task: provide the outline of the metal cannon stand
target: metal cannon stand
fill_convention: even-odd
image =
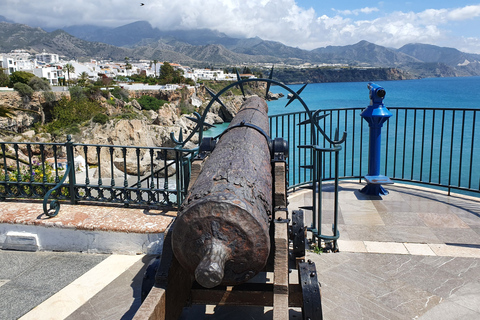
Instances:
[[[178,319],[184,307],[195,304],[225,306],[254,306],[273,307],[273,320],[289,320],[289,308],[301,308],[303,319],[318,320],[322,319],[321,294],[315,264],[311,261],[305,262],[305,249],[307,230],[304,225],[303,210],[293,211],[290,218],[287,206],[287,165],[285,160],[288,154],[288,144],[279,137],[272,141],[267,138],[271,144],[272,180],[272,204],[273,212],[269,224],[271,250],[265,270],[249,281],[238,285],[228,286],[218,285],[209,289],[201,286],[195,281],[193,275],[182,268],[172,251],[172,232],[175,222],[166,231],[161,259],[157,259],[148,267],[144,281],[144,302],[133,319]],[[237,82],[227,86],[216,94],[207,89],[213,98],[202,115],[195,113],[195,118],[188,118],[198,124],[193,133],[184,140],[181,135],[177,138],[171,137],[180,149],[197,131],[201,144],[197,159],[192,162],[191,186],[198,176],[209,152],[215,147],[216,141],[208,138],[203,139],[203,128],[210,125],[205,122],[206,115],[211,106],[216,102],[224,106],[219,97],[233,87],[239,87],[244,94],[243,83],[260,81],[267,83],[266,92],[268,96],[270,84],[278,85],[293,94],[287,105],[297,99],[306,109],[310,118],[309,122],[313,130],[317,129],[325,136],[317,121],[317,114],[310,111],[299,95],[305,87],[296,92],[283,84],[272,79],[273,67],[268,79],[241,79],[237,71]],[[298,270],[298,281],[291,281],[289,274],[292,269]],[[265,136],[257,126],[242,122],[236,126],[245,126],[260,132]],[[272,281],[268,281],[270,271],[274,273]],[[338,141],[329,141],[335,144],[343,142],[345,137]]]
[[[315,264],[311,261],[305,262],[305,251],[306,229],[303,222],[303,210],[293,211],[290,221],[287,208],[286,175],[286,163],[281,160],[273,161],[274,192],[274,201],[275,205],[274,216],[270,225],[272,248],[270,260],[265,270],[258,275],[249,282],[233,286],[218,286],[211,289],[204,288],[195,282],[192,276],[183,269],[176,259],[172,252],[171,239],[173,224],[169,226],[165,234],[162,257],[151,264],[144,280],[144,289],[151,288],[150,292],[141,292],[145,299],[134,319],[178,319],[184,307],[195,304],[204,305],[229,306],[254,306],[273,307],[273,320],[289,319],[289,308],[301,308],[303,319],[318,320],[323,319],[322,313],[320,289]],[[298,283],[290,283],[289,274],[292,269],[298,269]],[[202,160],[194,160],[192,167],[193,175],[200,168]],[[273,281],[269,281],[269,272],[273,272]],[[157,270],[155,274],[151,272]]]

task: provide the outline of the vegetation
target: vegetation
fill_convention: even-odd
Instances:
[[[109,117],[106,114],[102,113],[97,113],[92,119],[92,120],[94,123],[105,124],[109,121]]]
[[[17,83],[22,83],[28,85],[29,82],[35,75],[31,73],[23,71],[16,71],[9,75],[10,81],[9,87],[13,88],[16,82]]]
[[[18,82],[14,84],[14,90],[17,91],[24,101],[28,101],[27,102],[32,98],[34,91],[31,87],[26,84],[19,82]]]
[[[129,100],[129,92],[126,90],[122,88],[118,87],[114,87],[110,92],[115,98],[128,102]]]
[[[163,100],[160,100],[150,96],[146,95],[145,95],[138,99],[137,98],[137,102],[142,106],[142,109],[148,110],[152,110],[156,111],[160,109],[167,101]]]
[[[120,81],[127,81],[129,80],[134,82],[147,84],[152,85],[158,84],[162,85],[171,84],[180,84],[195,85],[195,83],[192,79],[188,79],[183,76],[183,71],[175,69],[172,65],[167,62],[164,62],[160,69],[160,76],[157,78],[155,70],[155,77],[147,77],[145,70],[139,74],[135,74],[127,77],[119,77],[115,78]],[[156,71],[156,64],[154,59],[155,69]]]
[[[8,74],[5,73],[6,68],[0,68],[0,87],[6,87],[10,84],[10,80]]]
[[[57,102],[53,108],[52,115],[52,121],[45,126],[45,130],[53,135],[68,134],[74,134],[80,131],[79,126],[84,122],[91,120],[92,116],[102,112],[102,108],[98,102],[89,98],[92,89],[86,88],[82,88],[78,86],[70,87],[70,93],[71,99],[63,97]]]
[[[50,91],[51,89],[50,85],[47,79],[42,79],[38,77],[34,76],[29,80],[28,85],[35,91]]]
[[[64,67],[65,71],[67,71],[68,78],[68,82],[66,83],[70,83],[71,82],[70,73],[71,73],[75,72],[75,68],[74,67],[71,63],[67,63]]]

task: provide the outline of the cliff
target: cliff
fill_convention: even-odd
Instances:
[[[411,74],[395,68],[359,68],[343,67],[341,68],[323,67],[321,68],[308,68],[300,69],[294,68],[275,69],[274,74],[275,79],[287,84],[310,83],[339,82],[354,82],[375,81],[415,79],[416,77]]]

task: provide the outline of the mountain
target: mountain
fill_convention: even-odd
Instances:
[[[90,58],[121,61],[127,56],[136,61],[140,59],[177,62],[193,66],[218,66],[262,63],[296,65],[304,63],[319,64],[347,64],[351,66],[391,68],[397,68],[419,77],[444,76],[459,76],[480,75],[480,55],[465,53],[455,49],[422,44],[408,44],[399,49],[388,48],[365,41],[345,46],[329,46],[312,50],[306,50],[290,47],[275,41],[267,41],[257,37],[244,39],[230,37],[220,32],[206,29],[192,30],[176,30],[172,31],[155,29],[147,22],[141,21],[114,28],[91,26],[74,26],[48,32],[39,28],[33,28],[26,25],[2,21],[0,25],[0,52],[8,52],[14,49],[26,49],[33,53],[47,51],[71,58],[86,60]]]
[[[420,62],[421,61],[404,53],[365,41],[361,41],[353,45],[341,46],[329,46],[312,50],[314,52],[324,57],[324,59],[330,63],[342,63],[352,65],[360,65],[365,64],[373,66],[397,66],[402,64]]]
[[[14,23],[13,21],[9,20],[5,17],[1,15],[0,16],[0,22],[3,22]]]
[[[0,22],[0,52],[9,52],[15,49],[26,49],[33,53],[38,53],[44,50],[48,52],[54,53],[71,58],[90,58],[97,57],[100,59],[109,59],[122,60],[129,55],[130,51],[110,45],[102,43],[85,41],[77,38],[61,30],[57,30],[52,32],[47,32],[39,28],[34,28],[21,24],[13,24],[4,22]]]
[[[220,32],[207,29],[183,30],[172,30],[162,31],[157,28],[153,28],[150,23],[143,21],[139,21],[115,28],[101,27],[90,25],[72,26],[61,29],[74,36],[84,40],[106,43],[117,46],[132,47],[151,42],[155,42],[161,39],[168,41],[175,40],[193,45],[219,44],[225,46],[235,45],[240,39],[232,38]]]
[[[440,47],[433,45],[414,43],[416,44],[409,44],[405,45],[396,51],[406,54],[419,60],[424,62],[431,63],[443,63],[451,66],[462,65],[474,62],[480,61],[480,55],[474,54],[464,53],[454,48]]]

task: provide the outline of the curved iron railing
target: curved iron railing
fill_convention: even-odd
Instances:
[[[0,199],[10,198],[43,199],[45,215],[54,216],[58,213],[59,200],[69,200],[72,204],[78,201],[112,203],[127,205],[152,205],[164,207],[179,207],[185,196],[190,176],[190,161],[197,149],[170,148],[82,144],[73,142],[68,137],[66,143],[0,142]],[[83,160],[91,165],[86,165],[79,160]],[[46,208],[50,200],[50,209]]]
[[[447,189],[449,193],[453,190],[480,193],[480,110],[474,109],[439,108],[410,108],[388,107],[393,115],[384,125],[382,132],[382,151],[381,170],[384,175],[394,180],[424,184]],[[339,178],[361,178],[368,172],[368,125],[360,115],[364,108],[345,108],[321,110],[331,115],[320,120],[320,126],[332,137],[336,129],[347,132],[347,137],[339,156]],[[312,137],[323,147],[329,147],[328,142],[312,136],[319,133],[312,133],[307,126],[296,126],[309,117],[305,111],[285,114],[270,116],[271,138],[283,137],[289,141],[290,146],[288,162],[289,166],[289,183],[291,188],[310,183],[312,179],[309,170],[302,169],[305,159],[311,159],[311,152],[306,149],[299,149],[298,146],[311,143]],[[335,167],[333,155],[326,154],[322,162],[323,180],[334,180]]]

